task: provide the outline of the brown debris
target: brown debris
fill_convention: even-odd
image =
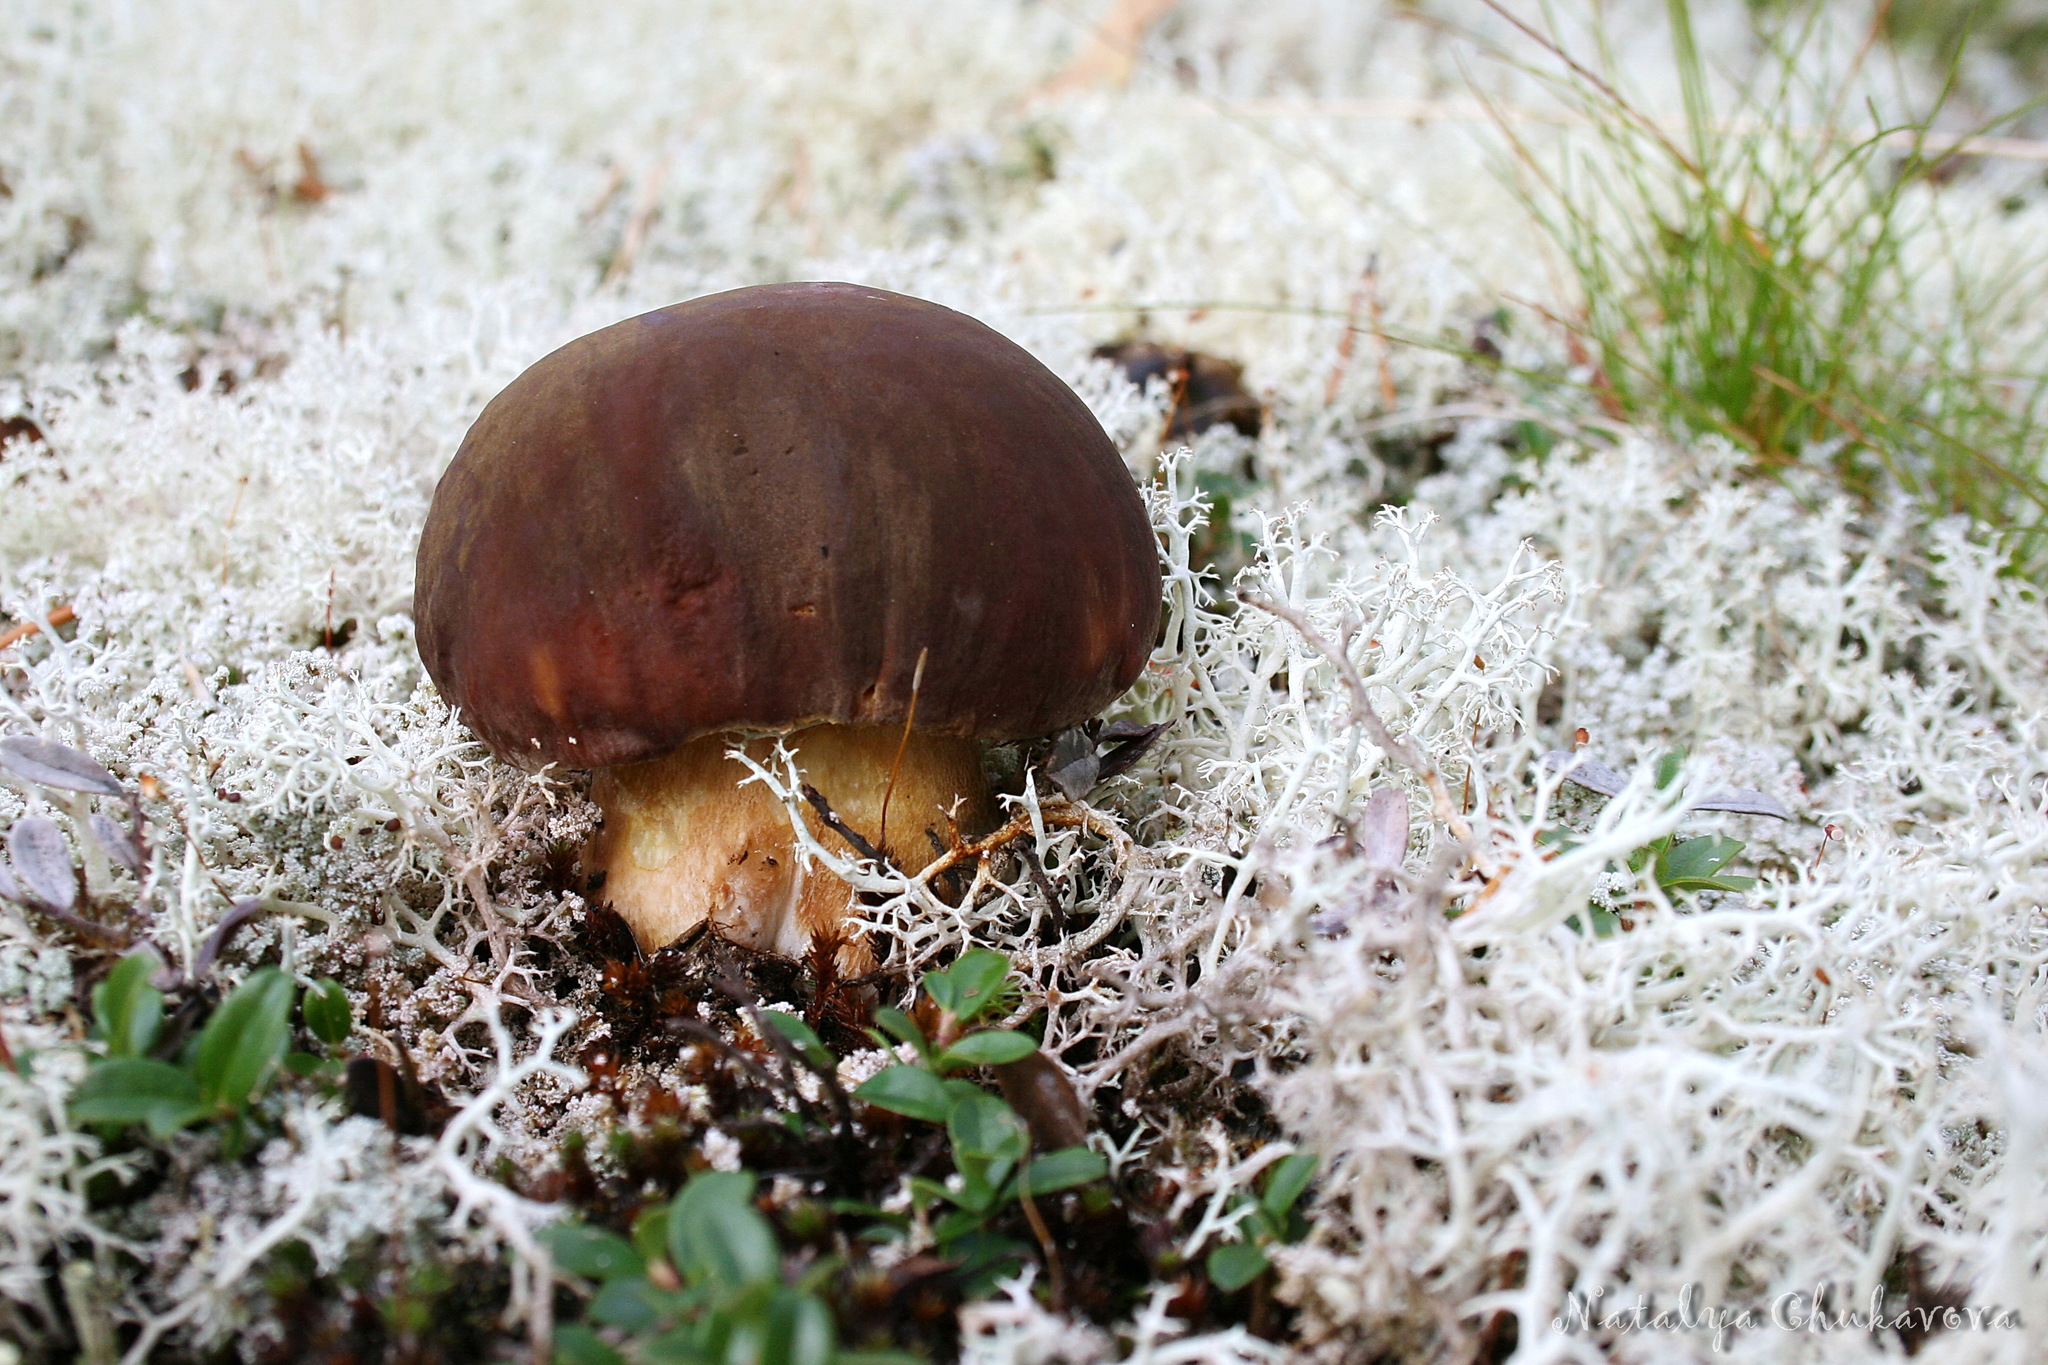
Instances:
[[[1135,71],[1144,40],[1154,26],[1177,7],[1179,0],[1113,0],[1077,55],[1041,88],[1042,95],[1052,96],[1102,88],[1121,88],[1127,85]]]
[[[325,201],[333,193],[333,189],[323,176],[317,156],[306,143],[300,142],[296,149],[301,173],[291,186],[290,197],[296,202],[303,204],[317,204]]]
[[[46,438],[39,424],[26,415],[17,415],[0,421],[0,449],[17,440],[32,444],[46,443]]]
[[[0,633],[0,649],[9,648],[39,633],[43,628],[43,622],[31,620],[20,623]],[[76,620],[76,610],[69,604],[63,604],[51,609],[46,620],[52,628],[61,627]]]
[[[1257,436],[1263,424],[1263,411],[1259,401],[1243,388],[1242,364],[1209,354],[1150,342],[1129,341],[1101,346],[1092,353],[1117,365],[1131,382],[1142,387],[1155,377],[1167,379],[1175,396],[1164,436],[1168,439],[1189,439],[1219,424],[1228,424],[1247,437]]]

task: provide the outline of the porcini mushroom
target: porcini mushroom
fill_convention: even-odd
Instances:
[[[495,754],[514,763],[591,769],[605,824],[584,858],[645,949],[659,948],[706,919],[730,939],[794,955],[820,935],[843,944],[851,891],[825,871],[800,867],[786,810],[726,754],[736,743],[760,757],[781,733],[837,816],[874,846],[920,865],[952,819],[969,835],[994,823],[979,744],[1049,734],[1092,716],[1134,681],[1156,636],[1161,590],[1155,542],[1130,474],[1089,409],[1047,368],[987,325],[930,302],[843,283],[802,283],[737,289],[648,313],[578,339],[534,364],[485,407],[437,488],[419,548],[415,607],[422,660],[444,696]]]

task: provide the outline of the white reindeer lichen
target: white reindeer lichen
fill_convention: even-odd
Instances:
[[[1758,1304],[1826,1282],[1850,1298],[1896,1289],[1902,1268],[2039,1324],[2048,1309],[2048,614],[1982,535],[1886,495],[1861,503],[1801,466],[1758,480],[1732,445],[1569,412],[1512,375],[1565,368],[1546,333],[1494,319],[1500,297],[1555,300],[1538,252],[1442,86],[1462,50],[1401,4],[1184,0],[1128,92],[1043,98],[1075,35],[1066,7],[889,0],[606,5],[279,6],[88,3],[0,11],[0,614],[0,732],[75,746],[139,794],[152,856],[138,876],[96,848],[91,805],[7,778],[0,827],[37,815],[63,829],[94,901],[190,971],[232,905],[261,904],[219,957],[223,986],[264,961],[345,984],[369,1051],[462,1100],[438,1139],[401,1137],[296,1090],[266,1100],[270,1139],[251,1162],[217,1163],[202,1132],[153,1157],[180,1178],[111,1213],[85,1193],[138,1169],[67,1119],[101,954],[19,900],[1,900],[0,1196],[0,1334],[62,1336],[64,1264],[129,1354],[274,1346],[284,1330],[256,1271],[294,1244],[326,1275],[400,1241],[408,1254],[508,1274],[505,1334],[545,1338],[553,1294],[536,1225],[559,1212],[491,1177],[496,1162],[545,1172],[568,1136],[639,1121],[620,1097],[650,1086],[700,1122],[718,1118],[673,1041],[621,1060],[613,1092],[577,1092],[568,1059],[602,1038],[600,969],[576,949],[589,908],[563,872],[596,820],[573,774],[520,775],[489,759],[423,678],[409,620],[413,547],[436,476],[484,401],[554,344],[676,298],[758,279],[848,277],[960,305],[1025,340],[1088,399],[1145,484],[1167,579],[1162,642],[1113,718],[1167,726],[1136,766],[1073,803],[1031,773],[1000,840],[921,869],[870,865],[806,835],[806,852],[864,893],[863,929],[907,975],[973,943],[1011,953],[1046,1039],[1115,1127],[1118,1171],[1157,1179],[1190,1258],[1236,1236],[1236,1197],[1290,1149],[1320,1160],[1306,1239],[1270,1248],[1293,1339],[1183,1330],[1169,1283],[1108,1327],[1050,1311],[1025,1276],[961,1315],[969,1361],[1466,1360],[1513,1337],[1517,1361],[1709,1359],[1710,1336],[1578,1332],[1560,1310],[1569,1297]],[[1172,386],[1133,387],[1091,348],[1144,333],[1243,359],[1266,414],[1257,438],[1216,430],[1162,452]],[[1916,197],[1985,210],[1968,249],[1986,260],[2033,250],[2047,212],[2025,166],[1988,161]],[[1628,855],[1674,831],[1739,837],[1754,891],[1670,895]],[[1889,119],[1931,77],[1861,63],[1862,17],[1820,6],[1818,55]],[[1724,1344],[1750,1361],[1895,1359],[1893,1336],[1744,1331]],[[1539,763],[1585,730],[1587,751],[1636,781],[1602,802]],[[1982,1329],[1927,1338],[1925,1359],[2024,1360],[2024,1333]],[[1366,856],[1366,803],[1387,791],[1407,806],[1399,868]],[[1687,809],[1687,797],[1732,784],[1769,792],[1791,821]],[[1702,39],[1746,61],[1747,5],[1696,4]],[[1624,56],[1658,43],[1648,1],[1602,6]],[[800,753],[753,770],[796,813]],[[1538,75],[1504,69],[1490,95],[1509,111],[1534,98]],[[1481,374],[1459,355],[1480,331],[1507,364]],[[1219,544],[1250,567],[1227,583],[1202,568]],[[1655,757],[1691,752],[1673,788],[1648,780]],[[735,1164],[739,1141],[715,1128],[698,1155]]]

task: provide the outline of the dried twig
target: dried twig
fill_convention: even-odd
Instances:
[[[9,648],[33,636],[43,630],[46,624],[53,629],[70,623],[76,619],[75,608],[69,604],[62,604],[52,609],[43,621],[31,620],[22,622],[0,633],[0,649]]]
[[[1029,1166],[1030,1150],[1028,1145],[1018,1173],[1018,1198],[1026,1219],[1040,1247],[1048,1272],[1049,1306],[1054,1313],[1065,1312],[1065,1274],[1055,1241],[1029,1190]]]
[[[629,273],[644,246],[659,208],[661,195],[670,166],[671,155],[665,150],[654,162],[642,182],[639,196],[623,231],[618,249],[604,271],[601,283],[609,285]]]
[[[1470,827],[1459,814],[1440,775],[1421,752],[1403,738],[1392,734],[1372,705],[1364,681],[1346,650],[1324,638],[1301,611],[1258,592],[1241,592],[1240,600],[1293,626],[1307,644],[1336,667],[1350,697],[1354,719],[1387,755],[1419,776],[1431,792],[1434,813],[1451,831],[1454,838],[1469,846],[1473,843]]]
[[[1378,289],[1379,256],[1375,252],[1362,272],[1347,309],[1345,330],[1339,340],[1337,356],[1326,382],[1324,397],[1325,408],[1334,405],[1353,357],[1358,336],[1363,332],[1376,338],[1378,353],[1378,378],[1382,408],[1391,412],[1399,402],[1391,371],[1391,348],[1384,332],[1383,310]],[[1360,327],[1360,313],[1365,313],[1369,327]]]
[[[890,802],[914,723],[925,668],[928,660],[929,646],[920,649],[913,675],[911,690],[900,740],[892,763],[880,806],[877,839],[882,847],[888,847],[887,818]]]
[[[1055,95],[1105,87],[1123,87],[1132,77],[1144,39],[1154,25],[1177,6],[1179,0],[1112,0],[1107,12],[1092,29],[1081,50],[1070,63],[1042,87],[1041,94]]]
[[[826,798],[815,786],[807,782],[801,785],[802,794],[828,828],[837,834],[864,859],[889,867],[895,866],[883,853],[836,814]]]

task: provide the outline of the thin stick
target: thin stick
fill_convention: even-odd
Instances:
[[[813,785],[804,782],[801,787],[801,793],[828,827],[842,838],[862,857],[880,864],[890,865],[884,854],[837,815],[823,794]]]
[[[1376,254],[1370,259],[1364,282],[1367,294],[1368,319],[1372,333],[1376,340],[1378,379],[1383,410],[1393,411],[1398,403],[1398,395],[1391,368],[1391,344],[1384,334],[1382,301],[1378,286],[1378,258]]]
[[[1857,424],[1840,414],[1822,397],[1808,391],[1789,379],[1760,364],[1753,364],[1750,369],[1759,377],[1810,405],[1863,445],[1872,445],[1872,440]]]
[[[1087,41],[1066,67],[1043,85],[1040,94],[1053,95],[1104,87],[1121,88],[1129,83],[1140,56],[1142,45],[1151,28],[1175,8],[1179,0],[1113,0],[1105,14],[1092,28]]]
[[[221,559],[220,582],[224,588],[228,583],[231,539],[231,535],[250,477],[245,474],[238,479],[236,493],[223,528],[223,546]]]
[[[1064,930],[1065,911],[1060,899],[1051,883],[1035,850],[1027,844],[1019,849],[1020,856],[1028,871],[1034,884],[1045,899],[1056,930]]]
[[[1472,844],[1471,830],[1454,806],[1441,777],[1420,752],[1404,738],[1394,736],[1372,706],[1364,681],[1347,653],[1325,639],[1299,610],[1257,592],[1240,592],[1239,599],[1293,626],[1308,644],[1336,667],[1351,699],[1354,717],[1383,751],[1422,778],[1430,790],[1435,814],[1461,843]]]
[[[1324,395],[1324,407],[1334,406],[1353,356],[1359,329],[1359,316],[1364,307],[1367,285],[1377,266],[1376,252],[1369,260],[1354,289],[1346,315],[1346,325],[1338,344],[1336,359],[1327,378]]]
[[[1002,827],[988,835],[950,850],[916,873],[914,880],[924,882],[962,863],[979,858],[1034,832],[1032,817],[1027,813],[1015,816]],[[1078,803],[1058,802],[1041,808],[1039,819],[1045,826],[1057,828],[1080,828],[1115,843],[1123,838],[1122,833],[1096,812]]]
[[[928,647],[921,648],[914,670],[911,692],[902,734],[890,771],[880,808],[878,841],[883,848],[888,847],[887,828],[888,809],[914,721],[924,672],[929,652]]]
[[[1055,1313],[1064,1311],[1065,1297],[1065,1280],[1062,1263],[1050,1231],[1030,1194],[1028,1177],[1030,1149],[1027,1145],[1023,1162],[1018,1172],[1018,1194],[1021,1207],[1045,1258],[1048,1276],[1050,1300],[1048,1307]]]
[[[22,622],[0,634],[0,649],[9,648],[38,633],[45,627],[43,622],[31,620]],[[77,619],[73,605],[63,604],[52,609],[46,618],[49,626],[53,628],[60,627]]]
[[[624,228],[618,249],[603,274],[601,284],[609,285],[630,272],[648,236],[660,205],[660,198],[670,167],[671,154],[664,150],[657,158],[642,182],[637,202]]]
[[[581,221],[587,224],[595,221],[609,206],[625,183],[626,175],[624,168],[618,162],[613,162],[608,169],[605,183],[598,196],[581,216]]]
[[[1703,178],[1703,170],[1692,158],[1687,156],[1660,126],[1639,111],[1608,83],[1569,54],[1555,41],[1539,32],[1496,0],[1480,1],[1530,39],[1566,65],[1577,77],[1605,97],[1614,109],[1660,144],[1671,158],[1696,179]]]

